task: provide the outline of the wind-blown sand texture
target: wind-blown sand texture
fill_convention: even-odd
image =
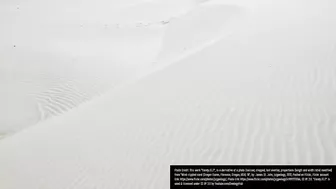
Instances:
[[[0,84],[5,87],[0,96],[0,111],[2,115],[0,119],[0,132],[10,134],[37,123],[53,116],[59,115],[121,84],[138,77],[137,75],[145,73],[146,67],[152,63],[160,49],[165,26],[161,18],[155,17],[149,20],[123,14],[129,11],[130,7],[144,7],[151,2],[133,1],[115,1],[115,7],[108,12],[114,19],[110,20],[106,19],[107,8],[102,5],[97,7],[85,1],[80,4],[76,1],[68,3],[53,3],[49,4],[42,1],[4,3],[0,13],[4,23],[1,37],[3,42],[0,46]],[[149,6],[146,12],[154,17],[156,10]],[[166,17],[173,17],[176,13],[172,9],[166,12]],[[96,14],[91,13],[88,9],[96,10]],[[139,12],[134,14],[142,13],[138,9],[133,9]]]
[[[226,25],[227,17],[217,17],[218,25],[232,31],[229,35],[223,34],[209,45],[198,44],[205,48],[191,47],[192,53],[187,53],[176,60],[170,57],[171,64],[138,80],[119,87],[115,90],[107,92],[77,108],[37,124],[2,140],[0,144],[0,188],[17,189],[25,188],[29,189],[42,188],[46,189],[117,188],[169,188],[169,164],[336,164],[336,2],[329,0],[273,0],[224,0],[210,2],[204,6],[222,6],[240,10],[237,24]],[[184,44],[197,44],[183,37],[188,32],[182,23],[185,17],[187,26],[192,20],[187,15],[177,17],[182,21],[171,30],[178,31],[180,26],[182,36],[179,32],[165,33],[160,53],[169,54],[172,49],[165,41],[171,38]],[[197,31],[207,41],[208,30],[200,25],[191,27],[190,33]],[[211,18],[217,11],[210,11],[203,14]],[[154,62],[155,67],[161,62]]]

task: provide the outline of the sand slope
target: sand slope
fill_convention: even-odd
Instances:
[[[0,73],[1,75],[0,84],[5,88],[0,99],[2,105],[0,111],[6,115],[0,117],[0,131],[7,132],[12,132],[23,128],[51,116],[65,111],[70,108],[76,107],[83,102],[123,82],[136,76],[140,69],[150,63],[155,56],[160,47],[161,39],[161,32],[159,28],[153,29],[148,28],[140,29],[126,28],[122,29],[112,28],[104,29],[103,25],[98,31],[88,32],[91,29],[95,29],[94,25],[79,31],[82,36],[75,36],[76,30],[80,30],[80,26],[66,29],[72,30],[73,34],[66,33],[69,36],[63,36],[58,34],[51,36],[37,36],[27,36],[22,40],[18,40],[14,47],[9,45],[1,50],[1,58]]]
[[[202,18],[212,19],[207,17],[207,12],[214,11],[196,7],[206,1],[159,1],[114,1],[109,3],[102,1],[95,5],[86,1],[80,2],[72,1],[68,4],[54,2],[50,4],[42,1],[4,3],[0,13],[8,19],[4,19],[3,42],[1,47],[2,57],[0,84],[6,87],[1,95],[0,101],[3,105],[0,109],[3,115],[0,119],[0,132],[10,134],[53,116],[60,115],[125,82],[146,74],[149,67],[157,56],[158,51],[171,59],[186,52],[176,51],[175,47],[168,44],[161,44],[163,37],[167,42],[184,36],[175,36],[174,32],[181,33],[185,32],[184,23],[193,23],[189,20],[199,20],[199,25],[206,20]],[[202,30],[198,30],[195,34],[206,36],[202,42],[215,38]],[[163,35],[170,18],[174,18],[179,24],[170,26],[164,37]],[[217,33],[221,33],[219,29],[207,28],[208,32],[213,31]],[[197,9],[190,14],[187,12],[195,8]],[[219,7],[216,12],[226,10]],[[197,47],[202,43],[192,45],[192,47]],[[185,42],[191,43],[186,37]],[[223,19],[228,17],[223,13]],[[188,48],[191,46],[181,45]],[[216,16],[220,13],[210,15]]]
[[[133,0],[125,1],[98,1],[95,6],[87,1],[53,2],[35,1],[28,2],[14,1],[1,3],[0,16],[2,21],[0,53],[0,85],[3,86],[3,91],[0,95],[0,111],[2,115],[0,119],[0,133],[10,134],[53,116],[61,114],[124,82],[136,77],[139,73],[143,74],[144,68],[151,63],[160,49],[163,30],[162,24],[157,19],[154,24],[140,27],[136,21],[121,15],[129,10],[129,6],[146,4],[146,2]],[[155,14],[151,8],[147,7],[147,12]],[[127,25],[127,18],[131,21]],[[116,16],[119,19],[113,20]]]
[[[30,128],[0,142],[0,188],[16,189],[25,188],[31,189],[40,188],[53,189],[68,188],[72,189],[89,188],[169,188],[169,164],[336,164],[336,158],[336,42],[336,3],[327,0],[315,1],[286,0],[280,1],[250,0],[252,5],[245,6],[249,11],[248,19],[245,25],[228,37],[220,40],[216,43],[134,83],[102,96],[73,111]],[[238,1],[237,5],[244,7],[243,1]]]

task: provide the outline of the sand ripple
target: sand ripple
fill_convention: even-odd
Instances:
[[[183,57],[179,61],[115,91],[107,93],[77,109],[23,131],[0,142],[0,178],[6,178],[0,183],[0,187],[12,189],[31,188],[60,189],[103,188],[169,188],[169,164],[336,164],[336,143],[335,48],[336,36],[335,13],[336,3],[327,0],[315,1],[285,0],[279,1],[249,0],[256,4],[247,22],[230,36],[200,50],[190,56]],[[60,85],[49,91],[58,98],[50,100],[56,104],[63,98],[57,91],[68,91],[67,85]],[[74,100],[68,96],[61,104],[71,105]],[[50,106],[50,112],[63,111]],[[47,94],[39,98],[44,101]]]

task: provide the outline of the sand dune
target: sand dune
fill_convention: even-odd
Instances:
[[[201,18],[207,18],[207,12],[214,11],[196,7],[196,14],[187,14],[188,10],[205,1],[181,1],[181,6],[175,1],[152,1],[148,2],[133,1],[137,4],[132,5],[115,2],[121,9],[112,9],[112,15],[119,19],[113,23],[109,21],[105,23],[98,19],[103,15],[95,15],[95,19],[91,19],[91,13],[85,16],[89,20],[81,23],[81,14],[74,16],[68,15],[69,20],[64,20],[65,16],[56,18],[50,11],[44,18],[38,18],[34,11],[37,5],[50,8],[50,5],[40,2],[33,7],[32,4],[18,3],[16,11],[13,4],[3,12],[7,17],[16,15],[16,23],[6,23],[10,26],[4,33],[8,32],[12,38],[6,40],[2,47],[3,56],[1,58],[3,62],[0,66],[3,77],[0,82],[8,89],[1,99],[6,105],[2,107],[1,112],[5,112],[0,121],[0,131],[4,133],[14,133],[22,129],[51,117],[62,114],[127,81],[138,77],[139,73],[144,76],[160,50],[162,54],[174,51],[174,47],[162,43],[162,38],[167,41],[184,36],[175,36],[174,32],[184,32],[183,23],[190,23],[191,18],[205,22]],[[67,16],[67,10],[86,12],[90,5],[85,2],[79,5],[76,1],[65,6],[61,4],[52,5],[57,7],[54,11],[59,10]],[[177,24],[170,26],[164,37],[163,34],[168,24],[157,15],[159,11],[154,7],[168,8],[164,15],[168,18],[176,17]],[[154,20],[142,20],[139,25],[137,13],[146,11]],[[172,58],[186,53],[178,51],[164,56]],[[184,11],[187,15],[177,16],[176,10]],[[194,33],[207,36],[206,32],[201,30]],[[201,42],[215,38],[211,36]],[[193,44],[193,48],[201,45]],[[221,33],[216,28],[214,32]],[[185,42],[190,43],[190,40],[185,39]],[[206,29],[209,33],[212,28]],[[14,93],[21,93],[16,95],[10,95]],[[134,14],[127,15],[126,12]]]
[[[316,1],[286,0],[279,1],[259,0],[241,1],[237,0],[236,4],[232,1],[220,1],[224,4],[232,4],[247,10],[247,18],[243,24],[228,37],[223,38],[191,54],[187,54],[172,64],[139,80],[102,95],[77,109],[48,120],[0,141],[0,184],[0,188],[17,189],[25,188],[30,189],[40,188],[53,189],[68,188],[72,189],[93,188],[169,188],[169,164],[336,164],[336,158],[336,34],[336,2],[327,0]],[[178,33],[168,37],[177,41],[183,36]],[[183,28],[184,33],[191,33],[196,30],[196,26],[191,29]],[[200,26],[199,31],[206,31]]]

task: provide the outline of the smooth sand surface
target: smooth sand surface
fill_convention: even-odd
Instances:
[[[224,35],[215,42],[171,62],[171,65],[150,74],[139,80],[104,94],[78,108],[38,124],[0,141],[0,188],[13,189],[29,189],[42,188],[46,189],[119,188],[169,188],[169,164],[336,164],[336,158],[336,2],[329,0],[281,0],[244,0],[212,1],[213,4],[237,7],[247,14],[237,21],[244,22],[229,35]],[[201,26],[190,29],[190,33],[198,31],[203,35],[209,31]],[[177,33],[167,36],[177,41],[186,39]],[[228,19],[218,18],[218,24],[224,24]],[[183,32],[187,33],[188,28],[182,28]]]
[[[214,42],[218,41],[221,37],[225,37],[229,35],[239,28],[239,26],[243,24],[246,19],[246,11],[243,7],[232,5],[224,5],[212,3],[208,3],[190,11],[183,16],[170,21],[165,32],[161,48],[155,60],[156,67],[162,67],[175,61],[180,58],[193,53],[198,49],[202,49]]]

